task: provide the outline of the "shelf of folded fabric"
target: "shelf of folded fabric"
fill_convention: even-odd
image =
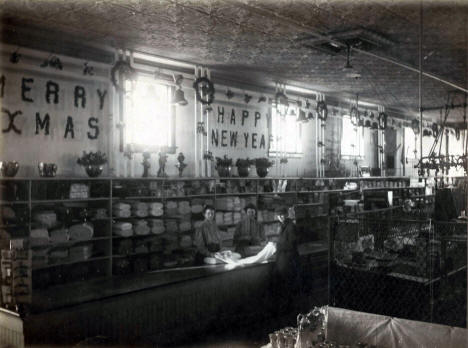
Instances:
[[[36,245],[29,247],[32,249],[50,248],[63,247],[72,246],[79,243],[88,242],[92,242],[97,241],[106,240],[110,239],[110,235],[106,237],[94,237],[90,239],[80,240],[70,240],[62,242],[52,242],[48,244],[40,245]]]
[[[214,194],[218,197],[229,196],[246,196],[257,195],[257,192],[235,192],[231,193],[218,193]]]
[[[58,203],[77,202],[84,202],[103,201],[108,201],[109,199],[110,198],[105,198],[99,197],[101,198],[86,198],[66,199],[53,199],[47,200],[49,199],[43,200],[31,200],[31,204],[49,204]]]
[[[26,204],[30,203],[28,201],[20,200],[0,200],[0,205],[11,205],[22,204]]]
[[[90,262],[102,260],[106,260],[110,259],[111,255],[106,255],[108,256],[100,256],[92,257],[85,259],[73,261],[66,261],[49,264],[35,267],[32,268],[33,271],[46,269],[56,267],[71,265],[79,263]]]

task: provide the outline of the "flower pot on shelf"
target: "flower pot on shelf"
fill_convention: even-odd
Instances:
[[[100,176],[103,170],[103,165],[91,164],[89,165],[84,166],[87,174],[88,174],[89,177],[96,177]]]
[[[250,172],[250,167],[246,166],[237,166],[238,173],[239,177],[248,177]]]
[[[231,166],[229,166],[217,165],[216,168],[217,171],[219,176],[222,177],[230,177],[231,175]]]
[[[267,176],[269,171],[269,168],[267,167],[256,167],[257,175],[262,178]]]

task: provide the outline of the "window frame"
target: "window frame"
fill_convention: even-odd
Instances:
[[[346,159],[365,159],[365,144],[364,137],[360,137],[358,134],[360,126],[355,126],[351,123],[351,119],[350,115],[342,115],[342,132],[340,142],[340,150],[341,158]],[[349,132],[345,127],[345,123],[344,125],[345,120],[349,121],[351,131],[355,134],[354,142],[355,147],[352,154],[343,152],[343,140],[345,136]],[[358,153],[356,155],[356,150]],[[358,149],[356,149],[356,145]]]
[[[297,122],[297,117],[292,116],[288,114],[286,116],[282,116],[276,113],[276,108],[274,106],[270,107],[268,130],[270,139],[268,150],[268,157],[273,158],[279,157],[294,158],[303,158],[304,154],[302,147],[302,124]],[[297,132],[296,136],[300,139],[296,143],[296,151],[283,151],[277,148],[273,149],[272,144],[279,145],[277,146],[281,147],[281,138],[274,140],[275,136],[273,126],[274,128],[275,117],[281,121],[281,117],[284,117],[285,121],[288,116],[297,127]],[[293,108],[297,116],[299,109],[298,107],[297,107],[289,107],[289,112]],[[299,145],[299,150],[297,146],[297,145]]]
[[[128,96],[126,95],[132,91],[124,91],[121,95],[122,107],[121,105],[122,115],[122,121],[124,125],[121,137],[122,136],[123,149],[121,149],[121,152],[141,153],[146,152],[155,153],[160,152],[164,152],[168,154],[175,154],[177,146],[176,145],[176,105],[171,103],[171,98],[175,89],[167,80],[155,79],[153,75],[141,72],[137,72],[137,79],[141,78],[146,82],[156,85],[166,87],[167,93],[167,98],[169,113],[169,144],[165,145],[159,145],[153,144],[151,145],[132,143],[128,140],[130,131],[128,125],[132,121],[131,118],[126,111],[126,105]]]

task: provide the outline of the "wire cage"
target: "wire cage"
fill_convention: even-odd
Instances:
[[[384,217],[375,214],[333,219],[330,223],[330,263],[329,276],[330,304],[337,307],[409,319],[466,327],[466,241],[467,227],[466,223],[435,222],[429,219],[404,219],[393,210]]]

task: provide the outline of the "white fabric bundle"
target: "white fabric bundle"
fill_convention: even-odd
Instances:
[[[125,217],[123,218],[130,217],[131,215],[131,205],[126,203],[120,202],[113,204],[113,215],[117,217]]]
[[[135,235],[148,235],[150,232],[150,228],[145,224],[139,224],[135,226],[134,227],[134,231]]]
[[[149,210],[149,215],[155,217],[159,217],[163,215],[164,213],[163,209],[153,209]]]
[[[116,210],[129,210],[131,209],[131,205],[127,203],[119,202],[113,204],[113,209]]]
[[[179,244],[181,248],[190,248],[192,245],[192,238],[189,236],[186,235],[181,237]]]
[[[189,221],[181,221],[179,224],[179,231],[184,232],[191,230],[192,226],[191,227],[191,222]]]
[[[131,211],[129,210],[114,210],[113,213],[115,217],[123,218],[127,218],[131,216]]]
[[[181,201],[180,203],[179,201],[178,212],[179,214],[184,215],[191,214],[191,208],[189,202],[185,201]]]
[[[163,209],[163,204],[159,202],[151,202],[153,203],[149,203],[149,209],[154,210]]]
[[[204,204],[206,205],[210,205],[213,206],[214,204],[214,203],[213,199],[206,199]]]
[[[32,229],[30,233],[30,245],[34,247],[35,246],[41,246],[48,245],[49,243],[49,237],[48,230],[44,228],[39,228],[35,229]]]
[[[114,224],[113,229],[114,234],[115,234],[122,237],[128,237],[133,235],[133,227],[131,223],[127,222],[118,222]]]
[[[53,243],[60,243],[67,242],[69,239],[69,233],[68,229],[64,228],[59,228],[61,229],[55,229],[51,231],[50,232],[50,241]]]
[[[154,202],[149,204],[149,215],[152,216],[157,216],[155,217],[161,216],[165,213],[164,212],[163,204],[159,202]]]
[[[57,217],[55,212],[51,211],[41,211],[43,212],[38,212],[33,215],[33,220],[42,224],[44,227],[49,228],[56,226],[57,222]]]
[[[233,202],[233,204],[234,210],[239,211],[242,209],[240,198],[237,196],[233,197],[232,196]]]
[[[69,229],[69,233],[71,241],[72,240],[88,240],[92,238],[94,233],[94,231],[93,226],[87,223],[84,223],[80,224],[72,225]]]

